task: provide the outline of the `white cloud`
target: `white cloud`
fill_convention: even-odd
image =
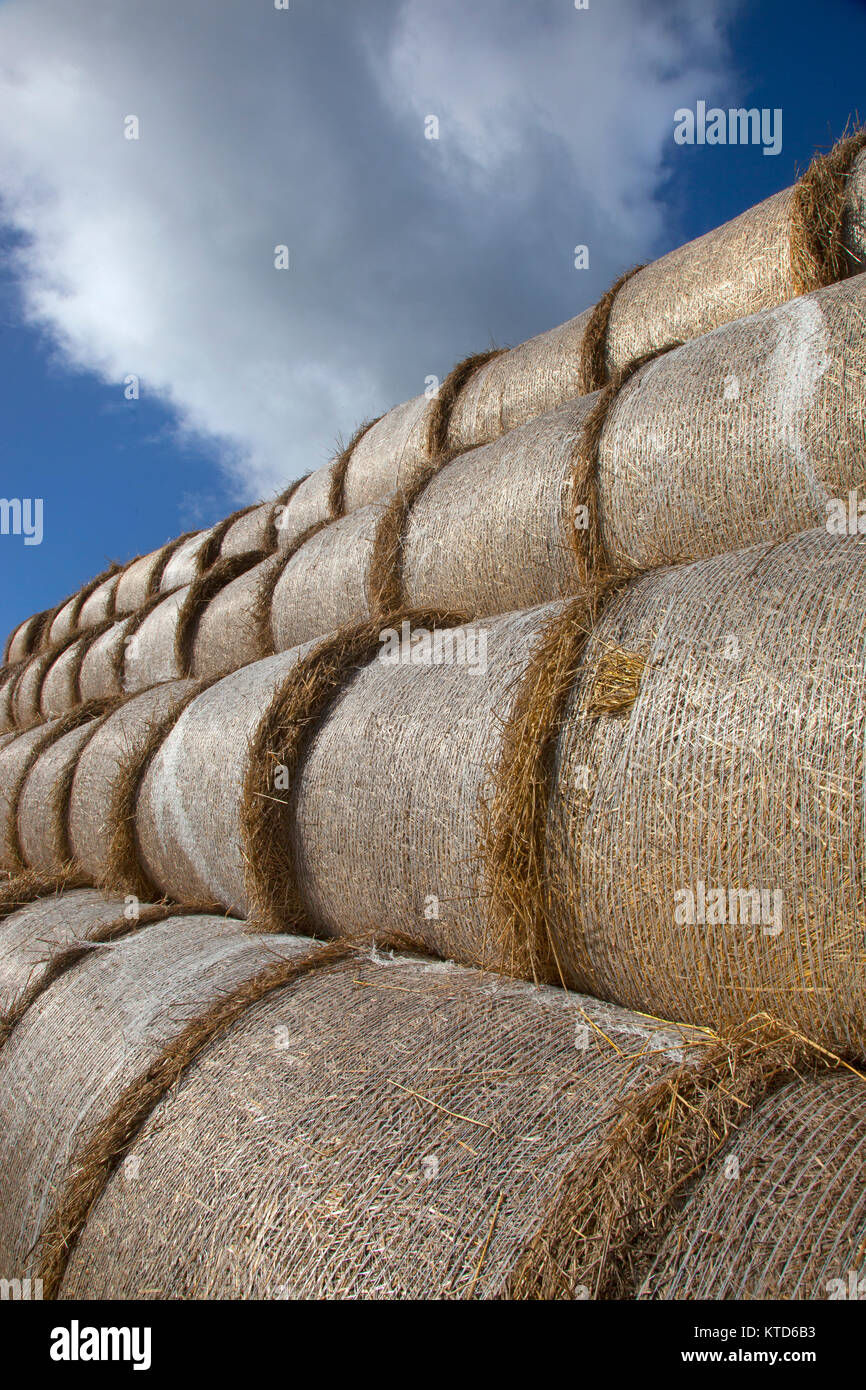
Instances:
[[[0,9],[0,189],[6,219],[28,239],[19,266],[28,317],[48,329],[70,363],[118,383],[130,371],[175,409],[181,427],[208,436],[252,496],[326,460],[338,433],[422,388],[424,377],[490,340],[513,342],[576,313],[626,263],[651,252],[663,229],[658,194],[674,108],[698,95],[713,96],[727,79],[720,0],[689,0],[657,7],[624,0],[577,12],[569,2],[410,0],[349,7],[334,0],[293,0],[289,12],[252,7],[243,0],[155,0],[125,7],[112,0],[8,0]],[[569,250],[576,240],[598,247],[592,278],[575,279]],[[273,269],[274,245],[291,246],[292,270]],[[440,114],[440,141],[424,141],[423,116]],[[140,118],[141,140],[124,140],[123,121],[131,113]]]

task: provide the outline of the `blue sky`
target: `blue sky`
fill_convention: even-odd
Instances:
[[[37,547],[0,535],[0,636],[28,613],[54,604],[114,559],[123,561],[320,466],[360,419],[407,398],[469,351],[517,342],[579,312],[627,265],[665,252],[784,186],[865,107],[866,4],[853,0],[822,3],[595,0],[580,14],[565,0],[481,0],[470,11],[456,0],[358,0],[292,0],[288,13],[246,0],[155,0],[147,7],[121,0],[4,0],[0,5],[0,496],[44,498],[44,541]],[[673,109],[698,101],[783,110],[783,152],[767,158],[758,147],[676,147]],[[141,116],[140,142],[123,141],[121,123],[130,111]],[[590,245],[590,272],[573,270],[574,244]],[[440,140],[424,141],[423,121],[429,111],[440,116]],[[273,270],[273,246],[291,246],[291,270]],[[141,399],[124,400],[123,377],[141,374]]]

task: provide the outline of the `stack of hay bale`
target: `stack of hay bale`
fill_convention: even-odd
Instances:
[[[866,477],[866,135],[854,136],[814,163],[797,185],[657,262],[625,275],[593,310],[520,347],[464,360],[439,388],[363,427],[338,457],[281,496],[107,573],[10,636],[0,681],[0,908],[0,1277],[43,1279],[47,1295],[63,1297],[825,1298],[865,1265],[866,1211],[856,1154],[866,1132],[866,1013],[864,720],[866,555],[855,490]]]

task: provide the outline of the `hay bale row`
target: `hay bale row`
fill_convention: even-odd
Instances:
[[[684,1279],[697,1298],[716,1286],[727,1262],[729,1288],[748,1269],[751,1296],[823,1298],[829,1277],[863,1268],[864,1202],[856,1177],[866,1122],[864,1079],[820,1068],[780,1033],[755,1027],[736,1041],[667,1025],[573,993],[485,976],[453,964],[359,948],[328,948],[298,937],[249,935],[241,923],[202,914],[131,924],[121,901],[81,890],[33,903],[0,921],[0,1005],[20,1001],[29,973],[40,975],[0,1046],[0,1252],[8,1277],[46,1279],[46,1296],[65,1298],[490,1298],[539,1296],[556,1260],[556,1297],[676,1296]],[[605,1251],[571,1220],[575,1180],[585,1175],[580,1198],[609,1214]],[[630,1145],[641,1160],[642,1181],[628,1190],[622,1165],[624,1116],[631,1116]],[[687,1164],[695,1171],[678,1202],[662,1191]],[[830,1171],[821,1201],[806,1202],[818,1163]],[[768,1135],[786,1134],[768,1170]],[[685,1231],[700,1243],[696,1259],[682,1242]],[[654,1148],[658,1125],[671,1137]]]
[[[483,447],[468,451],[441,469],[407,502],[396,554],[398,592],[407,607],[461,609],[480,619],[581,591],[575,548],[581,544],[577,500],[582,474],[593,466],[600,500],[600,543],[612,566],[646,568],[715,554],[822,525],[832,498],[847,512],[849,492],[862,484],[866,470],[866,357],[862,327],[866,302],[866,275],[859,276],[717,330],[647,364],[623,385],[608,408],[590,461],[587,457],[588,424],[599,398],[581,397]],[[376,610],[375,583],[385,561],[381,534],[387,504],[377,501],[319,529],[291,553],[242,552],[211,567],[209,578],[181,588],[133,618],[63,646],[53,661],[42,652],[23,669],[3,727],[61,715],[81,699],[104,698],[184,676],[210,679],[366,618]]]
[[[597,470],[601,544],[614,568],[672,564],[775,539],[825,524],[829,499],[839,499],[847,511],[849,492],[866,480],[866,352],[862,328],[866,309],[866,276],[861,276],[724,327],[644,365],[617,393],[600,430],[593,460],[587,459],[586,426],[598,397],[581,397],[512,431],[494,443],[466,452],[434,474],[408,508],[398,551],[403,602],[408,606],[459,609],[482,618],[581,592],[575,550],[583,517],[576,514],[579,479],[589,465]],[[382,503],[373,503],[326,527],[291,556],[273,591],[270,634],[277,652],[369,615]]]
[[[436,453],[432,440],[441,434],[444,453],[461,453],[490,441],[573,398],[598,388],[627,362],[675,341],[695,338],[729,322],[785,302],[858,271],[866,262],[866,134],[838,144],[831,156],[815,161],[798,185],[778,193],[733,220],[621,279],[615,293],[561,326],[478,365],[449,404],[444,432],[439,430],[441,407],[437,397],[420,396],[389,411],[358,440],[344,470],[345,511],[366,505],[393,490],[408,487]],[[328,516],[324,501],[334,464],[312,474],[299,492],[311,521]]]
[[[713,231],[627,276],[592,310],[509,351],[484,353],[457,365],[436,395],[415,397],[360,430],[334,461],[295,484],[277,503],[244,510],[216,528],[183,537],[109,575],[91,592],[82,591],[48,614],[25,620],[7,641],[5,660],[12,663],[90,623],[90,605],[96,621],[137,611],[150,595],[192,582],[200,563],[251,549],[293,548],[304,532],[410,486],[435,461],[474,449],[575,398],[597,389],[627,363],[676,341],[697,338],[721,326],[840,280],[858,271],[866,262],[866,134],[840,141],[830,155],[815,161],[798,185],[774,196]]]
[[[422,630],[389,661],[375,621],[318,646],[311,643],[247,666],[202,690],[190,681],[169,683],[134,698],[98,721],[92,738],[41,726],[0,747],[0,791],[8,852],[0,867],[58,869],[64,827],[40,820],[39,807],[67,805],[70,854],[92,882],[145,883],[177,900],[208,897],[240,916],[262,911],[270,926],[295,925],[327,935],[382,929],[418,940],[436,954],[492,969],[553,979],[630,1008],[715,1026],[765,1010],[836,1050],[866,1056],[866,966],[859,929],[864,909],[859,871],[863,801],[862,594],[866,541],[815,530],[784,541],[645,575],[614,593],[594,627],[575,603],[555,603],[437,634],[436,643]]]
[[[104,706],[84,706],[72,716],[44,724],[0,742],[0,870],[15,874],[26,868],[47,877],[59,875],[71,861],[90,883],[103,883],[119,855],[130,881],[135,875],[128,862],[126,797],[131,793],[128,781],[140,759],[164,737],[168,726],[187,701],[202,688],[200,683],[176,680]]]
[[[282,744],[292,730],[269,730],[269,699],[317,664],[307,647],[261,661],[214,684],[186,707],[149,766],[137,798],[138,847],[153,884],[171,896],[208,889],[227,907],[243,916],[262,899],[301,897],[304,923],[327,935],[378,929],[407,934],[440,955],[495,969],[539,972],[625,1006],[706,1024],[739,1020],[762,1008],[837,1049],[866,1056],[866,968],[860,931],[864,908],[859,870],[863,816],[862,592],[866,543],[813,531],[786,541],[643,576],[614,597],[585,641],[571,605],[548,605],[442,635],[441,661],[424,660],[422,645],[396,666],[375,658],[348,670],[343,687],[316,719],[303,715],[309,743],[287,790]],[[509,740],[509,721],[551,622],[584,640],[582,656],[563,687],[563,705],[551,728],[538,718],[530,739],[548,781],[529,780],[536,819],[526,826],[515,813],[506,850],[487,834],[486,817],[522,771]],[[509,879],[523,833],[539,844],[544,901],[509,923],[493,908],[528,888]],[[251,796],[275,807],[265,857],[248,843],[245,817]]]
[[[294,485],[280,498],[241,509],[214,527],[181,536],[154,551],[136,558],[123,567],[114,564],[104,573],[49,612],[26,619],[8,638],[4,661],[14,665],[41,649],[56,646],[74,635],[91,630],[113,617],[123,618],[138,612],[157,594],[165,595],[190,585],[221,559],[234,558],[258,551],[269,552],[277,548],[277,523],[285,503],[294,490]]]
[[[154,595],[139,611],[117,622],[106,621],[87,633],[32,656],[16,671],[10,671],[0,693],[0,729],[26,728],[64,714],[89,701],[113,699],[183,677],[191,669],[209,670],[205,655],[209,640],[216,646],[213,664],[219,669],[230,649],[229,670],[247,654],[242,640],[248,624],[248,614],[234,612],[235,623],[227,629],[211,620],[206,629],[208,635],[199,640],[197,635],[203,616],[215,606],[214,619],[224,611],[217,601],[223,587],[262,559],[260,551],[224,557],[196,580],[165,595]],[[193,644],[204,654],[198,662],[193,662]],[[261,654],[253,647],[249,660]]]

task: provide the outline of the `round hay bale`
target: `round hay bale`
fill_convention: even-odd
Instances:
[[[624,385],[613,404],[598,448],[598,473],[606,547],[615,559],[625,557],[637,567],[712,554],[826,524],[828,498],[843,499],[847,511],[849,490],[861,485],[866,454],[866,357],[861,326],[866,308],[866,275],[860,275],[695,339],[649,364]]]
[[[222,539],[219,554],[221,558],[238,555],[259,550],[270,551],[276,549],[275,511],[277,502],[263,502],[241,514],[231,525]]]
[[[50,744],[56,735],[59,720],[52,723],[36,726],[9,739],[0,749],[0,869],[14,874],[22,867],[17,825],[18,799],[23,782],[34,760],[42,749]]]
[[[213,527],[190,536],[175,548],[167,563],[159,581],[158,588],[160,592],[168,593],[192,582],[199,572],[199,557],[211,534]]]
[[[14,701],[15,687],[22,668],[16,666],[6,668],[0,674],[0,732],[9,732],[16,728]]]
[[[268,557],[224,586],[202,610],[194,636],[191,673],[194,678],[211,680],[256,661],[271,653],[272,647],[268,624],[260,613],[260,594],[270,585],[284,562],[283,553],[277,553]],[[234,552],[230,558],[238,558],[241,553]]]
[[[56,649],[38,652],[27,660],[16,682],[12,696],[12,708],[14,727],[21,729],[28,728],[41,719],[41,691],[44,678],[58,654]]]
[[[584,421],[595,397],[573,401],[492,443],[459,456],[435,474],[411,507],[405,526],[402,547],[403,584],[407,603],[413,607],[463,608],[479,618],[532,606],[575,592],[577,585],[575,557],[567,532],[573,523],[572,490],[573,463]]]
[[[154,551],[134,559],[121,572],[115,592],[114,611],[118,618],[133,613],[144,605],[147,600],[158,586],[159,577],[172,551],[171,543]]]
[[[45,636],[45,646],[54,646],[65,642],[70,638],[77,628],[77,618],[80,601],[80,596],[77,592],[62,604],[47,629]]]
[[[56,718],[70,710],[80,702],[79,675],[81,663],[91,639],[85,635],[70,642],[50,664],[43,677],[40,692],[40,716],[44,719]]]
[[[852,275],[863,269],[862,247],[866,246],[866,149],[862,149],[856,159],[853,168],[853,177],[846,180],[845,198],[841,221],[840,236],[841,247],[847,261],[848,272]]]
[[[152,609],[124,644],[125,652],[123,663],[123,687],[127,693],[149,688],[159,683],[178,679],[181,675],[176,658],[175,643],[179,613],[189,590],[188,586],[174,591]]]
[[[182,675],[189,675],[193,666],[194,646],[201,621],[211,604],[228,585],[247,572],[255,569],[266,557],[262,550],[218,558],[192,582],[186,591],[179,609],[175,625],[175,665]],[[230,652],[234,632],[230,629],[223,634],[229,670],[241,663],[242,654],[248,644],[245,633],[240,634],[238,656],[232,657]],[[256,601],[253,611],[241,615],[239,620],[242,628],[258,629],[269,640],[268,631],[259,615],[260,603]],[[257,595],[254,587],[252,597]]]
[[[99,720],[91,720],[55,740],[42,750],[25,778],[18,797],[17,822],[21,858],[27,867],[48,877],[60,875],[71,856],[68,832],[69,799],[72,781],[80,754],[99,726]]]
[[[716,1027],[763,1010],[836,1051],[866,1057],[866,970],[861,925],[866,912],[861,871],[864,807],[863,586],[866,579],[866,538],[832,536],[816,529],[774,546],[758,547],[643,576],[609,602],[585,646],[579,677],[567,699],[554,752],[546,857],[551,928],[562,969],[573,984],[621,1004]]]
[[[79,614],[78,625],[80,629],[85,630],[98,625],[114,615],[114,604],[121,573],[117,572],[100,583],[84,601]]]
[[[123,1167],[114,1172],[72,1251],[61,1298],[427,1299],[496,1298],[576,1157],[595,1147],[609,1122],[611,1100],[643,1089],[655,1076],[682,1069],[689,1036],[566,992],[489,979],[451,965],[375,954],[322,965],[257,1004],[204,1051],[145,1122]],[[55,1142],[42,1134],[30,1141],[44,1150]]]
[[[821,1300],[862,1299],[866,1276],[866,1200],[862,1180],[863,1151],[866,1146],[866,1103],[862,1079],[843,1072],[804,1082],[792,1082],[758,1107],[697,1181],[682,1212],[663,1245],[641,1292],[641,1298],[705,1300]]]
[[[111,698],[124,694],[121,676],[126,637],[136,620],[134,614],[113,624],[98,635],[91,637],[83,658],[79,674],[79,688],[82,701]]]
[[[315,948],[300,939],[272,940],[245,934],[241,924],[217,916],[181,916],[150,925],[94,951],[59,977],[32,1004],[9,1035],[1,1051],[0,1160],[4,1174],[4,1199],[0,1213],[0,1256],[11,1277],[29,1277],[42,1268],[34,1248],[51,1223],[67,1177],[76,1170],[95,1134],[118,1102],[144,1081],[149,1070],[195,1021],[204,1021],[225,996],[252,980],[269,964],[307,957]],[[55,907],[62,921],[65,910],[62,898]],[[38,1107],[30,1099],[38,1093]]]
[[[89,940],[107,926],[124,918],[125,903],[123,898],[103,894],[94,889],[77,889],[55,896],[37,899],[0,920],[0,1019],[7,1018],[16,1011],[16,1007],[47,975],[52,958],[76,943]]]
[[[44,615],[33,615],[26,619],[14,629],[7,641],[4,662],[11,665],[22,661],[26,656],[30,655],[35,634],[38,629],[40,618]]]
[[[505,433],[583,393],[580,346],[592,311],[588,309],[567,322],[533,338],[486,363],[471,377],[458,396],[450,416],[447,438],[447,449],[458,452],[495,440]]]
[[[177,681],[157,686],[130,699],[101,723],[79,757],[69,802],[69,836],[74,859],[94,882],[100,882],[108,867],[110,849],[117,828],[112,822],[112,809],[129,758],[134,751],[146,745],[153,731],[181,705],[195,687],[191,681]]]
[[[499,942],[488,938],[477,850],[479,804],[488,792],[515,680],[555,607],[550,606],[436,634],[436,643],[418,627],[412,641],[383,643],[381,657],[358,670],[329,711],[306,756],[291,793],[289,836],[302,896],[313,924],[324,934],[337,935],[356,930],[402,934],[419,941],[439,955],[500,969],[509,967]],[[263,770],[262,794],[274,795]]]
[[[265,659],[231,674],[201,693],[186,707],[156,753],[141,784],[136,809],[136,838],[144,871],[160,892],[179,898],[212,898],[240,916],[246,916],[245,860],[240,824],[243,785],[249,758],[249,740],[265,714],[272,696],[305,649],[298,649]]]
[[[362,621],[370,615],[366,584],[378,524],[385,510],[384,504],[377,503],[359,509],[325,527],[307,540],[287,562],[274,590],[271,608],[271,625],[274,647],[277,651],[287,650],[348,624]]]
[[[365,506],[400,488],[408,489],[429,462],[428,433],[430,418],[435,406],[435,398],[421,395],[390,410],[367,430],[353,448],[346,472],[344,490],[346,513]]]
[[[8,636],[3,651],[3,662],[9,666],[22,660],[26,654],[26,649],[29,645],[28,625],[32,627],[36,620],[35,613],[32,617],[25,617],[24,623],[19,623]]]
[[[796,189],[788,188],[751,208],[720,227],[671,252],[637,272],[618,292],[609,317],[605,355],[609,371],[671,340],[698,337],[721,325],[792,299],[816,286],[798,283],[791,255],[792,220]],[[861,208],[866,190],[866,164],[858,158],[846,183],[845,211]],[[844,234],[853,237],[847,250],[855,267],[866,262],[866,242],[857,213],[843,216]]]
[[[275,523],[279,550],[290,550],[300,537],[314,524],[326,521],[331,518],[330,493],[333,463],[329,463],[310,474],[294,491],[286,503],[277,506]]]

